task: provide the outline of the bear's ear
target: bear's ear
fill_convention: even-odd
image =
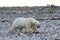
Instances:
[[[36,21],[35,23],[37,23]]]

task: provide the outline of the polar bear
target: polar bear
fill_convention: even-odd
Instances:
[[[9,32],[13,32],[17,29],[19,29],[20,32],[22,32],[22,29],[25,28],[26,28],[26,32],[27,32],[31,31],[29,30],[32,29],[32,32],[37,32],[37,27],[40,27],[40,25],[39,21],[35,20],[37,19],[31,18],[25,18],[19,17],[21,18],[17,18],[13,23],[12,26],[9,30]]]

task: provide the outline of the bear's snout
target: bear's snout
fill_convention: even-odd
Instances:
[[[40,24],[36,27],[39,28],[40,28]]]

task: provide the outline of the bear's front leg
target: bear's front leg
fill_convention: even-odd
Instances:
[[[27,33],[30,32],[30,27],[29,26],[27,27],[26,28]]]
[[[28,34],[29,33],[31,28],[31,24],[29,22],[26,26],[26,30]]]
[[[35,26],[32,27],[33,32],[37,32],[37,27]]]

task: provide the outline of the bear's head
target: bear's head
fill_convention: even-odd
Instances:
[[[32,18],[31,21],[33,25],[37,26],[38,29],[40,26],[40,22],[35,19]]]

